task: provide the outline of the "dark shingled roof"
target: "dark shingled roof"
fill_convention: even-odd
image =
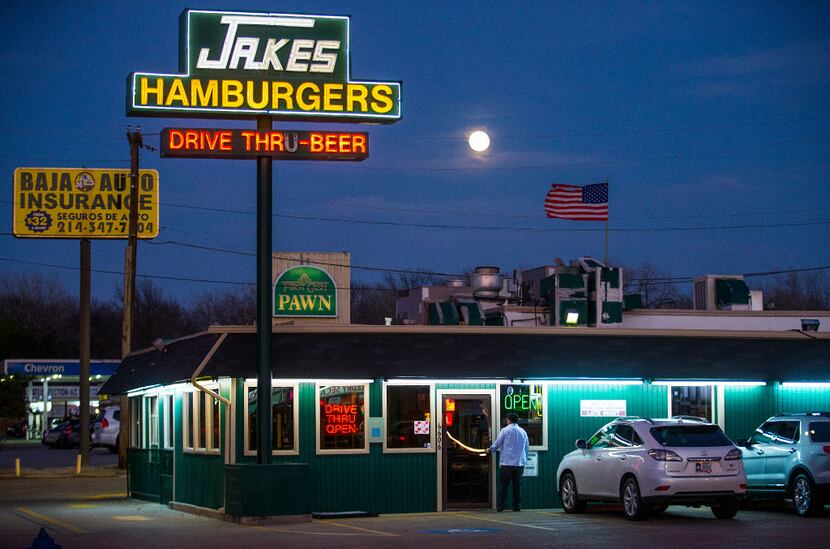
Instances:
[[[665,331],[615,332],[611,330],[601,332],[557,330],[488,329],[464,330],[343,330],[321,327],[274,332],[272,340],[273,377],[278,378],[298,378],[309,379],[421,377],[432,378],[620,378],[770,381],[830,381],[830,338],[771,334],[763,334],[756,338],[727,333],[698,335]],[[135,388],[187,380],[205,357],[220,334],[207,333],[172,343],[163,351],[151,350],[128,356],[117,373],[105,385],[101,392],[116,394]],[[231,330],[200,376],[256,378],[256,334]]]
[[[221,334],[210,333],[206,332],[170,342],[164,350],[160,351],[154,347],[132,353],[123,360],[119,368],[100,389],[99,393],[111,395],[123,394],[132,389],[156,385],[165,385],[189,379],[194,371],[207,355]]]

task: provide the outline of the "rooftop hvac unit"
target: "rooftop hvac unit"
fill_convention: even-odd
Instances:
[[[707,310],[746,311],[751,309],[750,292],[741,275],[707,275],[694,280],[694,294],[693,298],[695,310]]]

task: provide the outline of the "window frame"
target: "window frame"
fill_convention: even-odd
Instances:
[[[366,454],[370,454],[370,447],[368,425],[370,416],[370,391],[369,389],[373,382],[364,380],[352,382],[349,380],[334,380],[322,384],[316,381],[314,385],[315,397],[314,405],[315,409],[315,432],[314,432],[316,452],[317,455],[333,455]],[[364,447],[352,449],[325,449],[321,448],[321,442],[320,393],[321,388],[331,386],[363,386],[364,420],[363,424],[364,438]]]
[[[222,451],[222,424],[220,415],[219,435],[220,439],[216,448],[212,448],[213,428],[213,396],[196,388],[182,393],[183,403],[182,408],[183,430],[187,429],[188,425],[192,428],[192,440],[188,440],[187,431],[183,437],[183,452],[187,453],[213,455],[220,455]],[[201,440],[201,428],[198,410],[196,402],[205,407],[204,417],[205,425],[205,441]],[[214,392],[218,393],[219,389],[218,381],[201,385]],[[189,405],[185,406],[184,399],[189,400]],[[190,446],[186,446],[189,442]]]
[[[141,430],[142,436],[142,448],[151,449],[160,449],[159,430],[159,393],[143,394],[142,401],[143,425]]]
[[[719,403],[723,400],[720,396],[720,391],[717,383],[685,383],[681,381],[667,385],[667,394],[668,400],[667,405],[668,417],[672,417],[676,415],[683,415],[681,414],[674,414],[672,411],[673,396],[672,389],[676,387],[709,387],[711,394],[711,401],[709,406],[710,410],[710,422],[719,425],[723,430],[722,419],[718,413]]]
[[[174,449],[175,445],[175,417],[174,413],[175,403],[174,393],[172,391],[163,393],[160,395],[164,400],[164,412],[163,425],[162,448],[168,450]]]
[[[425,382],[412,380],[398,381],[384,381],[382,395],[382,415],[384,428],[383,439],[383,453],[436,453],[435,412],[435,382]],[[411,448],[389,448],[387,445],[387,436],[389,419],[387,406],[388,402],[388,389],[391,387],[399,387],[402,386],[425,386],[429,388],[430,438],[430,448],[424,448],[417,447]]]
[[[128,440],[128,447],[142,449],[142,422],[143,395],[139,396],[132,396],[128,398],[128,417],[129,421]]]
[[[502,386],[529,385],[541,385],[542,389],[542,403],[543,407],[542,424],[542,445],[529,445],[529,451],[547,451],[549,442],[548,431],[548,402],[549,390],[548,383],[529,383],[525,382],[513,383],[501,382],[497,384],[495,400],[496,414],[496,427],[495,436],[497,437],[499,432],[503,429],[503,419],[501,415],[501,402]]]
[[[294,400],[292,407],[294,429],[293,438],[293,448],[290,450],[276,450],[272,449],[271,456],[299,456],[299,410],[300,406],[299,401],[299,382],[291,380],[277,379],[272,379],[271,384],[272,390],[274,387],[283,388],[290,388],[293,390]],[[242,401],[243,411],[243,456],[257,456],[257,450],[249,450],[249,426],[250,418],[248,408],[248,401],[247,397],[249,388],[254,387],[258,387],[258,383],[256,379],[247,379],[243,384],[243,397]]]

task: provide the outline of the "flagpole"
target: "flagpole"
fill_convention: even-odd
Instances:
[[[608,237],[609,233],[608,222],[608,216],[606,213],[605,232],[605,262],[606,266],[610,266],[609,264],[608,249]],[[608,184],[608,180],[606,179],[605,183]],[[609,202],[610,204],[610,199]]]

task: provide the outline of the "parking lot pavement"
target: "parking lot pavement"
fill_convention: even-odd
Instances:
[[[63,467],[74,467],[78,449],[49,448],[38,441],[26,441],[14,439],[8,439],[3,442],[0,452],[0,470],[14,470],[15,458],[19,458],[23,468],[34,468],[39,469]],[[118,456],[105,448],[95,448],[90,451],[90,466],[107,466],[118,465]]]
[[[171,510],[166,506],[125,498],[125,479],[0,480],[0,538],[4,547],[28,547],[42,526],[62,547],[137,547],[150,545],[160,547],[241,547],[256,546],[291,547],[477,547],[533,546],[580,547],[721,547],[730,542],[742,547],[752,544],[759,547],[796,546],[800,549],[826,547],[830,534],[830,510],[817,519],[802,519],[780,506],[759,510],[742,510],[734,520],[716,520],[708,509],[671,508],[663,514],[640,523],[632,523],[623,518],[617,506],[591,508],[583,515],[568,515],[559,510],[528,510],[518,513],[485,511],[384,515],[378,517],[312,521],[304,523],[244,526]]]

